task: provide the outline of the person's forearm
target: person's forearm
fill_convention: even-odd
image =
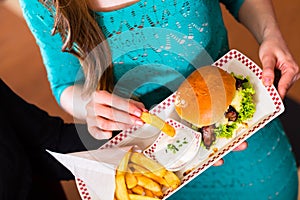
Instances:
[[[245,1],[241,7],[239,13],[239,19],[242,24],[245,25],[254,36],[259,44],[266,38],[271,36],[282,37],[278,26],[273,7],[272,2],[271,0],[245,0]]]
[[[85,107],[89,100],[88,98],[83,98],[82,93],[82,86],[80,85],[73,85],[75,86],[71,86],[65,89],[62,94],[60,99],[60,103],[63,109],[67,111],[69,113],[76,118],[80,120],[86,120],[86,111]]]

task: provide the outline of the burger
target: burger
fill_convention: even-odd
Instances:
[[[249,78],[227,72],[220,68],[212,66],[204,66],[196,70],[186,78],[184,82],[179,87],[176,93],[175,104],[175,109],[180,118],[188,122],[193,129],[202,133],[202,144],[208,149],[214,144],[217,138],[232,138],[239,130],[248,126],[248,123],[252,118],[255,112],[255,104],[253,98],[255,91],[249,80]]]

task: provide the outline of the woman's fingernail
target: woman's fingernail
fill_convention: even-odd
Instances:
[[[136,121],[135,122],[136,125],[140,125],[141,126],[145,124],[142,122],[143,121],[138,120]]]
[[[135,116],[140,117],[141,115],[141,111],[135,111],[134,114]]]
[[[112,134],[110,133],[97,133],[93,136],[98,140],[103,140],[108,139],[112,137]]]

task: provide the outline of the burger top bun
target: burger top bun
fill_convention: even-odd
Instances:
[[[190,123],[199,127],[211,125],[215,123],[221,119],[232,101],[236,91],[235,83],[236,81],[234,77],[230,74],[223,70],[217,67],[211,66],[204,66],[196,70],[181,84],[176,93],[175,108],[176,111],[180,117]]]

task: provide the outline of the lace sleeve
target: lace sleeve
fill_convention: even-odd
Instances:
[[[224,4],[231,14],[238,20],[238,13],[240,8],[244,1],[245,0],[220,0],[220,2]]]
[[[77,58],[71,54],[65,53],[61,51],[62,43],[60,35],[58,34],[51,36],[51,30],[53,26],[54,22],[53,16],[51,14],[42,4],[37,1],[27,0],[20,0],[20,4],[23,12],[23,15],[27,23],[29,28],[34,36],[38,45],[39,46],[43,61],[46,68],[48,80],[49,80],[53,95],[55,96],[57,102],[60,103],[60,97],[63,90],[72,85],[76,82],[83,82],[84,78],[81,68],[80,64]]]

